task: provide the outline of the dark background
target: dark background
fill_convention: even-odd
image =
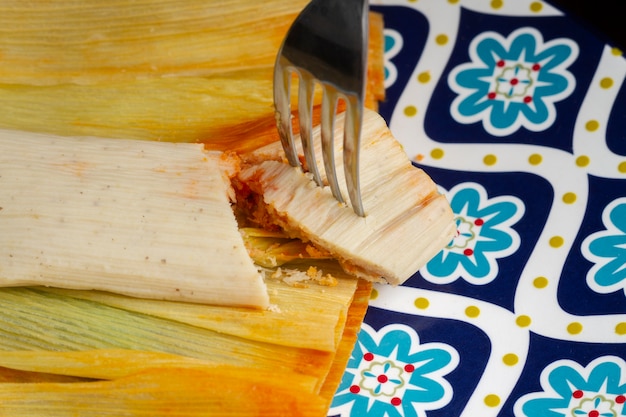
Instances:
[[[546,0],[564,11],[569,13],[573,18],[578,20],[595,32],[606,38],[612,44],[626,52],[626,23],[624,11],[624,6],[626,6],[626,1],[622,0]]]

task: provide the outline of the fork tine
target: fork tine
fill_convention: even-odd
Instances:
[[[275,111],[276,122],[280,139],[287,158],[290,165],[295,167],[300,165],[294,141],[291,119],[291,103],[290,98],[291,74],[287,67],[282,65],[280,57],[275,64],[274,73],[274,100],[276,112]]]
[[[333,195],[340,203],[345,203],[339,187],[335,166],[334,149],[334,126],[336,107],[338,96],[337,92],[335,88],[327,85],[323,85],[323,89],[321,111],[321,140],[323,160],[327,179]]]
[[[359,160],[360,138],[362,123],[362,107],[361,98],[354,96],[348,96],[346,99],[346,106],[344,132],[344,151],[343,155],[344,161],[345,177],[350,199],[353,209],[357,215],[364,217],[365,215],[361,197],[359,173]]]
[[[300,135],[302,143],[303,151],[308,170],[313,175],[315,182],[320,186],[324,186],[317,166],[314,150],[312,130],[313,97],[314,87],[314,77],[303,71],[300,74],[298,101],[298,111],[300,126]]]

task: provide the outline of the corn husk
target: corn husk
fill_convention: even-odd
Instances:
[[[52,3],[40,1],[30,2],[2,0],[0,4],[0,103],[0,128],[5,128],[74,136],[78,135],[183,142],[204,142],[212,149],[249,150],[276,140],[272,91],[272,72],[276,53],[289,26],[306,1],[260,3],[247,0],[230,0],[226,2],[178,2],[170,0],[147,0],[131,3],[65,0]],[[368,77],[366,105],[374,110],[384,97],[383,76],[383,23],[380,14],[371,13]],[[314,102],[322,101],[318,90]],[[291,98],[295,108],[297,97],[295,93]]]
[[[205,416],[250,415],[249,403],[242,407],[239,402],[253,403],[254,415],[301,415],[324,416],[348,361],[367,307],[371,285],[364,281],[350,281],[359,282],[348,310],[340,344],[333,354],[321,354],[327,358],[322,365],[318,358],[321,352],[309,349],[287,359],[275,358],[286,353],[277,346],[265,350],[264,354],[283,364],[291,362],[292,370],[272,364],[267,367],[257,361],[252,365],[246,365],[245,357],[248,351],[237,344],[218,345],[216,350],[225,349],[221,354],[230,355],[231,362],[225,364],[221,357],[199,358],[197,353],[191,356],[160,352],[153,344],[150,351],[120,348],[104,349],[85,349],[85,342],[90,336],[84,333],[90,318],[78,319],[80,312],[72,306],[99,314],[115,310],[125,322],[134,322],[144,315],[104,306],[88,305],[83,301],[47,294],[46,306],[62,300],[63,308],[56,310],[64,315],[44,336],[37,332],[47,325],[39,323],[46,312],[34,307],[33,301],[38,299],[32,294],[14,303],[6,303],[7,294],[23,290],[11,289],[0,290],[0,304],[16,307],[26,302],[21,311],[34,315],[23,323],[18,333],[38,325],[31,334],[33,339],[66,340],[78,337],[84,349],[57,351],[53,349],[25,349],[1,352],[0,357],[0,381],[8,379],[14,383],[0,383],[1,415],[18,416],[22,415],[61,416],[92,415],[95,409],[99,415],[157,416],[174,415]],[[113,335],[113,345],[127,337],[136,338],[135,333],[100,332],[99,326],[119,326],[122,321],[110,320],[112,314],[106,314],[93,321],[94,340],[101,340]],[[148,326],[143,333],[152,333],[157,346],[171,330],[170,326]],[[67,319],[68,312],[76,311],[77,327],[57,324]],[[188,329],[180,334],[181,341],[197,337],[196,333]],[[279,401],[262,401],[265,395],[275,395]],[[8,314],[12,321],[21,320],[23,314]],[[0,340],[15,342],[12,337],[0,334]],[[84,378],[99,378],[93,382]],[[130,400],[120,402],[120,397]],[[65,333],[65,337],[53,337]]]
[[[3,64],[0,68],[0,79],[6,84],[41,85],[90,84],[150,77],[206,76],[241,69],[271,67],[283,37],[297,13],[307,4],[307,0],[285,1],[273,0],[261,2],[246,0],[208,1],[144,0],[132,1],[116,0],[104,2],[97,0],[58,0],[53,2],[38,0],[26,2],[18,0],[1,0],[0,5],[0,50]]]
[[[185,416],[265,416],[290,415],[318,417],[324,415],[327,405],[322,397],[308,395],[295,375],[278,371],[252,372],[244,368],[233,366],[219,366],[211,369],[161,368],[152,369],[112,381],[65,383],[12,384],[8,383],[0,385],[0,416],[20,417],[36,415],[40,417],[65,416],[112,416],[153,417],[158,415]]]

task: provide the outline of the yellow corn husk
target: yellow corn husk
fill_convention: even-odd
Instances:
[[[271,67],[261,70],[231,73],[210,77],[154,78],[89,85],[64,85],[42,86],[4,84],[0,81],[0,126],[8,129],[23,130],[71,136],[93,136],[179,142],[212,142],[223,149],[231,147],[225,131],[243,121],[266,118],[273,113]]]
[[[49,417],[106,416],[119,417],[192,416],[267,416],[290,415],[318,417],[324,415],[327,406],[324,398],[303,390],[300,375],[278,371],[255,371],[235,366],[220,366],[212,369],[160,368],[149,370],[111,381],[72,383],[0,384],[0,416],[14,417],[27,416]]]
[[[22,351],[3,351],[0,357],[0,366],[16,370],[43,373],[50,375],[59,375],[72,376],[76,378],[88,378],[94,380],[111,380],[129,376],[152,368],[205,369],[209,370],[216,366],[214,363],[193,358],[177,355],[158,352],[123,349],[100,349],[98,350],[72,351],[52,351],[44,350]],[[315,378],[308,376],[309,384],[307,389],[312,391],[315,385]]]
[[[273,111],[272,74],[275,55],[289,24],[307,1],[258,3],[252,0],[231,0],[227,2],[178,2],[170,0],[144,0],[138,4],[123,2],[105,3],[94,0],[83,2],[67,0],[52,3],[40,1],[28,2],[0,0],[0,109],[0,127],[73,136],[80,135],[182,142],[204,142],[212,149],[249,150],[277,140]],[[366,105],[373,110],[384,97],[383,36],[383,21],[379,14],[371,13],[368,77]],[[153,22],[154,30],[165,34],[142,37],[150,25],[142,19]],[[202,46],[203,36],[211,36],[214,40]],[[154,60],[166,60],[167,64],[148,64]],[[315,103],[322,101],[317,88]],[[160,54],[153,54],[154,45],[158,45]],[[255,42],[249,43],[248,36],[254,36]],[[291,97],[295,108],[297,94]],[[122,57],[110,59],[102,54]],[[274,20],[280,20],[280,24],[271,26]],[[106,34],[106,41],[97,39]],[[12,21],[3,25],[3,19]]]
[[[335,353],[303,348],[296,348],[246,339],[138,313],[130,312],[102,304],[61,295],[34,288],[14,288],[0,290],[0,303],[3,307],[0,311],[0,351],[39,350],[62,351],[75,351],[101,349],[126,349],[167,353],[199,359],[213,364],[234,365],[253,368],[282,370],[316,377],[321,386]]]
[[[89,84],[123,80],[132,80],[154,76],[205,76],[234,70],[273,66],[276,54],[284,36],[296,15],[309,2],[305,0],[288,1],[270,0],[262,2],[247,0],[208,1],[192,0],[182,2],[175,0],[139,0],[135,1],[115,0],[104,2],[97,0],[38,0],[26,2],[19,0],[1,0],[0,5],[0,56],[3,64],[0,68],[0,80],[6,84],[49,85],[74,83]]]
[[[223,372],[228,371],[229,378],[234,378],[230,387],[242,401],[255,401],[257,389],[268,386],[272,391],[287,387],[290,395],[294,394],[313,415],[322,416],[329,405],[348,361],[365,313],[372,284],[361,280],[355,293],[341,343],[321,387],[316,378],[298,373],[288,373],[226,365],[216,366],[201,360],[164,353],[115,349],[64,352],[36,351],[23,351],[3,352],[0,356],[0,381],[22,382],[12,384],[0,383],[0,399],[7,399],[5,409],[16,415],[30,415],[40,412],[39,405],[48,403],[54,398],[63,399],[53,404],[54,415],[79,415],[99,409],[99,402],[107,392],[117,397],[129,394],[119,388],[139,375],[153,375],[156,387],[167,389],[169,384],[158,378],[168,378],[175,373],[197,375],[204,379],[224,381]],[[79,393],[84,393],[90,400],[79,407],[66,401]],[[118,413],[134,413],[139,412],[127,404],[120,406],[114,402],[104,408],[112,407]],[[102,382],[83,384],[68,383],[81,381],[83,377],[103,379],[123,379],[112,383]],[[204,410],[202,415],[223,415],[224,410],[211,402],[211,407]],[[266,403],[264,409],[268,415],[284,415],[286,411],[277,409]],[[154,403],[142,406],[153,411],[152,417],[169,415],[168,410],[153,410]],[[288,405],[287,415],[298,415],[292,405]],[[188,381],[180,381],[193,391],[196,386]],[[250,394],[245,392],[251,382],[255,388]],[[219,395],[231,394],[218,388],[214,391]],[[23,382],[39,382],[34,389]],[[137,387],[138,392],[146,394],[151,391]],[[42,382],[66,382],[63,384],[42,384]],[[244,416],[249,410],[237,407]],[[177,408],[178,415],[185,409]],[[236,378],[246,379],[246,384]],[[188,400],[197,403],[194,397]]]
[[[332,274],[336,281],[336,285],[329,287],[310,280],[300,283],[307,285],[292,286],[285,284],[281,279],[272,277],[272,273],[268,273],[265,280],[270,296],[271,310],[265,310],[185,303],[134,298],[110,293],[91,291],[77,291],[57,289],[41,289],[46,292],[91,301],[129,311],[170,320],[219,333],[256,341],[292,347],[334,352],[337,348],[341,339],[346,318],[358,281],[345,274],[335,262],[315,262],[316,267],[325,274]],[[290,264],[288,270],[297,270],[303,277],[310,263]]]

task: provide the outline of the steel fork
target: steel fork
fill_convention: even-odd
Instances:
[[[346,104],[343,144],[343,160],[346,184],[353,211],[360,216],[365,215],[361,197],[359,174],[359,153],[367,64],[368,18],[368,0],[312,0],[298,16],[289,30],[277,55],[274,72],[274,99],[278,131],[287,159],[292,166],[301,166],[297,155],[291,121],[292,116],[290,103],[291,75],[295,72],[299,77],[298,98],[298,108],[300,133],[305,161],[317,184],[324,187],[315,159],[312,132],[313,94],[317,82],[322,88],[321,131],[322,154],[327,179],[336,200],[345,203],[339,188],[334,160],[334,124],[338,99],[342,98]]]

